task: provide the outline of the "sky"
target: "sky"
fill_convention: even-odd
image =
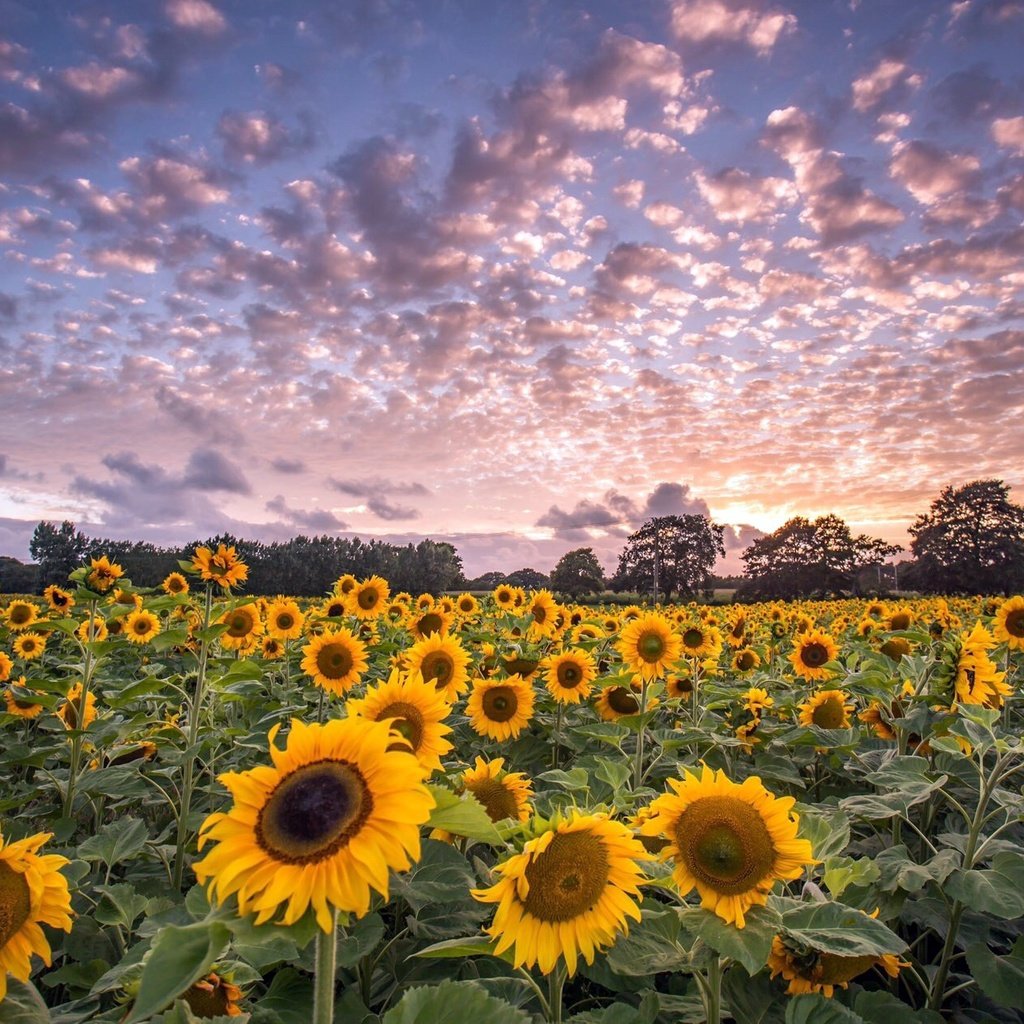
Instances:
[[[756,2],[752,0],[132,0],[0,0],[0,552],[24,559],[37,521],[71,519],[89,535],[176,544],[222,532],[268,540],[323,533],[406,542],[426,536],[455,542],[469,575],[528,566],[547,572],[566,549],[590,545],[611,569],[629,533],[653,514],[703,513],[727,527],[725,570],[738,571],[743,548],[794,515],[841,514],[855,529],[905,545],[907,527],[947,485],[996,477],[1024,502],[1024,0]]]

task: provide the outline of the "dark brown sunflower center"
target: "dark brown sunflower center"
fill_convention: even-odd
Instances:
[[[538,623],[542,623],[546,621],[547,617],[547,609],[542,605],[534,605],[532,611],[533,619]]]
[[[844,703],[835,697],[829,697],[816,707],[812,713],[812,722],[820,728],[831,729],[845,728],[847,722]]]
[[[463,598],[459,603],[459,609],[464,612],[468,612],[473,609],[474,603],[472,600]]]
[[[136,619],[133,624],[133,631],[138,635],[146,635],[152,628],[153,624],[147,617],[141,617],[143,618]]]
[[[453,674],[455,667],[453,659],[448,652],[441,650],[429,651],[423,658],[420,671],[425,682],[433,680],[437,689],[442,689],[447,685]]]
[[[8,942],[29,918],[31,910],[31,896],[28,884],[23,874],[15,871],[4,862],[0,862],[0,949],[5,948]]]
[[[373,587],[361,590],[357,597],[357,602],[360,608],[364,610],[371,610],[376,607],[380,600],[380,593]]]
[[[228,628],[226,631],[228,635],[234,638],[239,638],[247,636],[254,629],[254,619],[250,612],[238,610],[231,614],[228,620]]]
[[[518,709],[518,696],[513,688],[506,686],[498,686],[490,689],[485,692],[482,699],[482,707],[485,717],[491,721],[500,723],[509,721],[515,716]]]
[[[13,704],[20,710],[27,710],[34,709],[40,706],[38,703],[30,700],[20,699],[16,697],[12,697]]]
[[[1006,617],[1005,624],[1006,632],[1012,636],[1018,638],[1024,638],[1024,609],[1017,609],[1009,612]]]
[[[514,794],[499,780],[489,778],[467,784],[467,788],[483,806],[491,820],[495,822],[518,817],[518,806]]]
[[[61,710],[61,716],[69,729],[78,729],[79,725],[82,700],[81,695],[79,694],[72,697],[70,694]]]
[[[741,652],[736,659],[736,666],[741,671],[748,671],[755,667],[754,655],[749,652]]]
[[[532,860],[524,872],[530,889],[523,902],[526,912],[543,921],[552,922],[570,921],[586,913],[596,905],[604,892],[609,880],[609,859],[604,846],[597,836],[587,831],[567,833],[556,833],[549,846]]]
[[[420,617],[418,624],[418,628],[420,633],[425,636],[434,633],[438,633],[442,630],[443,624],[443,619],[438,613],[432,612],[428,612]]]
[[[34,653],[37,648],[37,642],[32,636],[24,636],[20,642],[20,649],[23,655]]]
[[[232,998],[237,990],[229,991],[228,986],[215,975],[211,975],[214,981],[207,980],[195,983],[182,996],[194,1015],[201,1018],[210,1018],[228,1015],[228,1011],[237,1007]]]
[[[414,705],[403,701],[396,701],[384,707],[377,715],[378,720],[389,718],[393,719],[391,726],[393,730],[399,733],[408,744],[400,742],[389,745],[388,750],[404,750],[411,749],[414,754],[418,751],[423,741],[424,735],[424,719],[421,710]]]
[[[843,983],[848,982],[873,967],[879,958],[872,955],[850,956],[841,956],[829,953],[821,953],[817,969],[814,973],[814,981],[823,984],[837,985]]]
[[[892,661],[898,663],[904,655],[909,655],[911,651],[910,645],[906,639],[902,638],[893,638],[883,643],[880,649],[883,654]]]
[[[829,659],[829,655],[828,648],[823,644],[816,641],[802,645],[800,649],[800,659],[803,664],[810,668],[819,668],[827,663]]]
[[[288,774],[269,795],[259,813],[255,829],[256,841],[273,857],[289,864],[307,864],[325,860],[342,848],[359,832],[373,808],[372,796],[358,767],[344,760],[325,759],[301,767]]]
[[[287,631],[292,629],[295,624],[295,619],[292,613],[288,612],[282,612],[277,615],[276,620],[276,628],[280,631]]]
[[[177,577],[171,577],[168,581],[168,590],[172,593],[180,593],[184,588],[184,580]]]
[[[630,691],[623,687],[611,687],[607,696],[608,705],[613,711],[625,715],[639,714],[640,708],[638,700]]]
[[[907,630],[911,624],[911,617],[906,613],[895,613],[890,620],[890,629],[897,631]]]
[[[354,663],[352,654],[348,647],[341,643],[333,642],[324,645],[317,653],[316,662],[318,673],[328,679],[341,679],[345,677],[351,672]]]
[[[648,632],[641,635],[637,644],[637,650],[641,659],[649,664],[657,662],[663,655],[665,651],[665,640],[660,634]]]
[[[694,628],[690,628],[685,631],[683,635],[683,643],[689,649],[693,650],[702,646],[704,642],[704,636],[701,630]]]
[[[567,661],[559,664],[556,675],[558,683],[562,688],[573,689],[580,685],[583,677],[583,674],[579,665],[571,661]]]
[[[30,606],[23,604],[16,604],[11,609],[8,616],[10,624],[13,626],[25,625],[32,621],[33,615],[33,610]]]
[[[326,609],[326,613],[328,617],[338,617],[344,614],[344,602],[336,601],[329,604]]]
[[[692,680],[688,677],[674,677],[668,681],[667,687],[668,693],[672,696],[678,697],[691,694],[693,690]]]
[[[356,584],[356,581],[351,579],[345,579],[340,585],[339,589],[341,594],[345,595],[349,594]]]
[[[775,850],[766,825],[756,809],[738,798],[726,796],[708,796],[696,800],[681,814],[674,827],[674,838],[682,860],[691,874],[702,884],[722,895],[736,895],[747,892],[763,878],[771,873],[775,859]]]
[[[512,598],[512,594],[508,591],[501,590],[496,594],[495,599],[498,604],[506,604],[511,602]]]

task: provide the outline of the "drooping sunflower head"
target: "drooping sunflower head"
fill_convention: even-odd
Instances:
[[[125,620],[125,634],[128,640],[136,644],[142,644],[151,641],[160,631],[160,621],[152,612],[144,609],[130,612]]]
[[[669,779],[672,792],[661,795],[651,805],[650,818],[640,826],[644,835],[661,835],[670,841],[662,856],[674,860],[674,876],[682,896],[696,888],[706,909],[739,928],[745,927],[745,914],[752,906],[765,904],[774,881],[798,878],[805,866],[814,863],[809,840],[797,838],[798,818],[792,813],[793,797],[774,797],[755,775],[738,784],[729,780],[723,771],[714,771],[705,765],[699,778],[686,770],[682,781]]]
[[[625,664],[644,679],[652,679],[664,676],[671,665],[679,659],[682,649],[682,640],[665,617],[656,613],[648,613],[635,619],[623,628],[616,645]]]
[[[280,599],[269,604],[266,615],[266,629],[270,636],[280,640],[295,640],[301,638],[305,620],[304,616],[296,601],[287,599]]]
[[[380,616],[386,608],[390,592],[389,584],[382,578],[375,575],[357,584],[348,595],[348,612],[361,620],[372,620]]]
[[[509,819],[524,821],[529,819],[531,812],[530,801],[533,795],[531,783],[528,777],[522,773],[514,773],[503,770],[504,758],[498,758],[488,761],[477,755],[474,767],[465,770],[461,777],[461,788],[472,793],[483,806],[492,821],[497,822]]]
[[[572,649],[549,657],[542,662],[548,692],[560,703],[578,703],[590,695],[591,685],[597,674],[597,666],[593,657],[587,652],[581,649]]]
[[[185,576],[178,572],[171,572],[161,583],[161,588],[169,595],[176,596],[185,594],[189,592],[189,585]]]
[[[4,690],[4,700],[7,713],[23,719],[33,719],[41,715],[44,710],[44,705],[33,700],[30,695],[37,692],[27,688],[25,676],[21,676],[17,679],[13,680],[11,685]],[[3,944],[2,939],[3,930],[0,926],[0,948]],[[15,692],[15,687],[24,692]]]
[[[12,600],[4,610],[3,615],[5,623],[9,629],[16,632],[28,629],[39,620],[39,610],[34,603],[23,600]]]
[[[85,701],[85,707],[83,713],[82,704],[83,687],[82,683],[75,683],[68,691],[64,701],[57,710],[57,714],[61,719],[68,730],[88,729],[97,717],[96,702],[95,694],[90,690]]]
[[[893,741],[897,740],[897,734],[890,724],[889,717],[902,717],[902,709],[898,701],[894,701],[888,710],[879,700],[873,700],[868,708],[858,714],[858,719],[869,725],[877,738],[886,741]]]
[[[913,609],[908,606],[903,606],[896,609],[890,613],[888,621],[888,627],[889,631],[903,631],[908,629],[912,626],[916,619]]]
[[[258,607],[255,603],[248,603],[229,610],[222,615],[218,622],[226,624],[228,628],[219,636],[222,646],[230,650],[240,650],[257,644],[265,629]]]
[[[904,656],[909,656],[913,649],[911,644],[906,638],[900,637],[891,637],[880,645],[879,650],[886,658],[895,663],[898,664]]]
[[[435,633],[417,641],[406,653],[406,664],[410,672],[418,672],[426,683],[433,685],[449,703],[454,703],[468,686],[468,668],[470,657],[457,637]]]
[[[693,693],[693,681],[689,670],[671,673],[665,680],[665,694],[668,699],[678,699],[683,700],[691,698]]]
[[[242,1011],[239,1003],[243,996],[242,990],[227,978],[212,972],[192,985],[179,997],[187,1003],[190,1010],[196,1017],[205,1018],[242,1016]]]
[[[808,946],[786,934],[775,935],[767,963],[773,979],[781,974],[788,983],[787,995],[820,993],[827,998],[832,998],[836,988],[846,989],[849,982],[874,967],[879,967],[892,978],[897,977],[901,968],[910,965],[893,954],[844,956]]]
[[[808,632],[797,635],[794,641],[794,649],[789,658],[797,675],[808,680],[828,679],[832,673],[826,666],[838,656],[838,648],[832,637],[821,629],[813,629]]]
[[[108,628],[105,620],[99,617],[85,618],[77,629],[76,634],[83,643],[101,642],[107,638],[108,634]]]
[[[1018,595],[1010,598],[1001,603],[995,613],[993,633],[996,640],[1007,643],[1009,649],[1024,650],[1024,597]]]
[[[75,599],[73,595],[55,584],[53,584],[45,588],[43,595],[52,611],[59,612],[66,611],[75,605]]]
[[[850,713],[853,708],[852,703],[848,703],[848,695],[842,690],[831,689],[818,691],[806,702],[800,706],[798,720],[801,725],[814,726],[825,729],[848,729],[850,725]]]
[[[15,638],[12,647],[14,653],[20,658],[26,661],[34,660],[42,656],[46,647],[46,637],[39,633],[33,631],[22,633]]]
[[[326,631],[302,648],[303,658],[300,666],[304,672],[311,676],[315,684],[337,695],[342,694],[356,685],[368,665],[365,644],[345,628],[337,631]]]
[[[479,679],[475,682],[467,704],[466,712],[473,728],[480,735],[500,741],[516,738],[533,717],[534,691],[531,685],[519,676],[513,675],[505,678]]]

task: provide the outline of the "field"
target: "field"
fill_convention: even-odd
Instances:
[[[95,559],[42,599],[20,596],[0,600],[0,678],[5,692],[0,892],[0,1022],[252,1020],[256,1024],[471,1021],[475,1024],[668,1024],[683,1021],[806,1024],[1021,1020],[1024,1012],[1024,874],[1020,674],[1024,656],[1024,598],[845,600],[788,604],[583,607],[502,586],[486,597],[391,594],[385,580],[345,578],[320,602],[245,597],[245,567],[230,550],[201,549],[157,590],[137,590],[105,559]]]

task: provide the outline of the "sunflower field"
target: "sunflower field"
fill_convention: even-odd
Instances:
[[[96,557],[40,599],[16,594],[0,600],[0,762],[0,1024],[251,1021],[255,1024],[532,1024],[719,1024],[870,1024],[1024,1020],[1024,759],[1018,691],[1024,655],[1024,598],[806,602],[789,604],[583,608],[504,585],[485,597],[392,594],[385,579],[343,577],[321,602],[245,597],[246,567],[232,547],[200,548],[155,590],[135,588],[113,561]]]

